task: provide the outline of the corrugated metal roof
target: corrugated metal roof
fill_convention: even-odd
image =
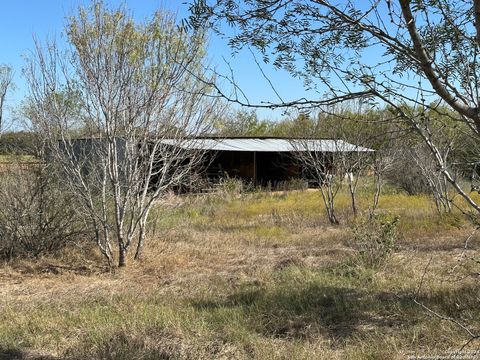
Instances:
[[[307,151],[330,152],[370,152],[374,150],[348,143],[342,140],[308,139],[310,140],[300,139],[259,138],[221,138],[213,139],[204,138],[202,139],[190,139],[181,141],[172,139],[165,139],[162,143],[178,146],[187,149],[209,150],[220,151],[234,151],[257,152],[290,152]]]

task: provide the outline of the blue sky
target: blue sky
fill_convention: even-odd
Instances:
[[[27,93],[26,83],[22,75],[22,68],[25,63],[24,58],[32,51],[34,44],[34,37],[41,41],[54,37],[61,42],[65,38],[61,36],[65,22],[65,17],[75,13],[79,6],[89,4],[89,0],[0,0],[0,64],[8,64],[14,68],[16,89],[10,93],[7,99],[7,117],[13,118],[11,110],[20,104]],[[275,96],[271,88],[263,78],[249,51],[244,51],[233,58],[225,40],[217,37],[212,37],[210,42],[208,55],[211,63],[217,66],[220,72],[226,71],[225,59],[229,62],[237,75],[236,79],[252,103],[258,103],[265,99],[276,100]],[[179,18],[188,17],[188,5],[186,0],[125,0],[127,7],[132,11],[135,18],[140,21],[152,15],[154,11],[161,7],[166,8],[177,13]],[[301,82],[293,79],[285,72],[265,67],[266,73],[272,80],[276,88],[286,100],[306,96]],[[260,116],[264,118],[277,119],[282,116],[281,111],[260,110]],[[112,6],[116,6],[124,2],[116,0],[107,0],[106,3]]]

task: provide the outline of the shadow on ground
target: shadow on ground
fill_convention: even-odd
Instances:
[[[233,310],[246,329],[267,337],[307,339],[322,335],[340,344],[352,337],[362,337],[372,331],[383,333],[402,331],[424,321],[429,314],[413,300],[416,295],[418,302],[441,314],[454,318],[479,319],[478,302],[480,295],[480,288],[474,284],[445,288],[440,291],[422,291],[417,295],[412,292],[395,292],[387,290],[376,290],[363,282],[368,280],[354,280],[337,275],[329,281],[321,277],[289,277],[287,268],[287,277],[281,277],[277,283],[239,285],[227,296],[215,298],[211,296],[201,301],[194,300],[190,303],[207,317],[226,309]],[[340,284],[334,287],[330,281]]]
[[[306,338],[320,334],[341,342],[370,328],[387,328],[399,325],[399,320],[391,315],[392,306],[410,307],[414,306],[409,297],[398,297],[387,293],[373,294],[361,290],[345,287],[323,286],[315,284],[297,287],[293,286],[283,286],[272,291],[261,287],[248,287],[237,291],[223,300],[192,302],[195,308],[208,312],[224,308],[235,308],[239,309],[249,328],[262,335],[279,338]]]
[[[36,354],[28,351],[24,351],[17,349],[11,349],[1,350],[0,348],[0,360],[60,360],[56,357],[52,357],[54,356]]]

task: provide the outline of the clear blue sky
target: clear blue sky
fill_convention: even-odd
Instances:
[[[10,93],[7,99],[7,117],[13,117],[10,110],[19,104],[27,93],[26,84],[22,74],[22,69],[25,63],[24,59],[33,49],[34,37],[43,42],[48,37],[63,41],[62,34],[66,16],[74,14],[79,6],[89,4],[89,0],[2,0],[0,8],[0,64],[8,64],[14,68],[16,89]],[[225,59],[230,62],[236,74],[236,79],[251,102],[257,103],[263,100],[277,100],[271,88],[263,78],[250,53],[246,51],[237,55],[233,59],[225,40],[212,36],[209,47],[209,57],[212,64],[218,66],[219,71],[226,71]],[[188,15],[188,0],[128,0],[124,1],[114,0],[105,0],[108,5],[115,6],[125,2],[137,20],[142,20],[152,15],[154,11],[161,7],[169,9],[177,13],[180,19]],[[264,68],[268,75],[273,81],[276,88],[286,100],[306,96],[301,81],[293,80],[287,73],[269,68]],[[281,118],[281,111],[262,110],[259,115],[264,118],[275,119]]]

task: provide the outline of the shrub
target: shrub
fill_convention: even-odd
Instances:
[[[395,248],[398,237],[398,233],[397,229],[399,220],[398,216],[393,216],[389,214],[371,214],[370,216],[360,219],[353,228],[353,241],[352,245],[357,253],[356,258],[361,265],[373,268],[377,268],[385,264],[388,258]]]
[[[410,195],[427,194],[431,193],[431,190],[426,179],[416,164],[414,164],[410,157],[404,157],[400,159],[397,159],[391,171],[387,172],[386,177],[389,182],[395,186],[403,190]]]
[[[68,243],[78,238],[82,232],[82,227],[77,219],[72,198],[62,188],[57,178],[52,175],[50,169],[39,164],[23,167],[11,163],[8,170],[0,172],[0,258],[8,260],[20,256],[24,257],[35,256],[56,251]]]
[[[36,135],[31,132],[27,132],[21,131],[19,132],[7,132],[3,134],[0,138],[0,155],[35,155],[38,144],[38,139]]]
[[[226,173],[220,180],[217,186],[217,190],[221,196],[234,197],[248,191],[248,187],[241,179],[228,176]]]

